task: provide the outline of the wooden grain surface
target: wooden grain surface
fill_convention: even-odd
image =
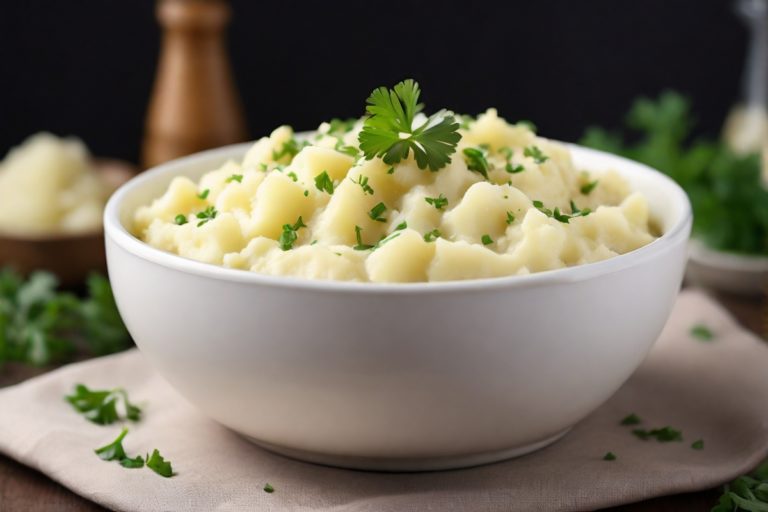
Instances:
[[[36,471],[0,455],[0,512],[89,512],[107,510],[78,496]],[[660,498],[640,503],[610,509],[610,512],[708,512],[716,501],[719,494],[717,489],[707,491]],[[754,332],[764,334],[766,330],[766,305],[760,301],[719,294],[717,298],[741,323]],[[16,383],[46,371],[15,365],[11,365],[0,370],[0,387]]]

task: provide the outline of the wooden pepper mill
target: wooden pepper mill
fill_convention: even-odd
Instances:
[[[206,149],[246,140],[247,134],[242,110],[225,48],[225,28],[230,18],[231,10],[226,0],[158,0],[156,13],[163,30],[161,53],[156,78],[147,116],[142,155],[143,167],[147,168],[172,159]]]

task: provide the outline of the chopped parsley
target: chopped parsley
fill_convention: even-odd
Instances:
[[[205,189],[197,195],[198,198],[202,200],[206,200],[208,198],[210,191],[210,189]]]
[[[383,213],[386,212],[387,208],[383,202],[380,202],[372,208],[368,214],[371,219],[378,222],[386,222],[386,218],[382,217]]]
[[[183,225],[188,223],[188,220],[186,216],[182,214],[178,214],[174,219],[174,223],[177,225]]]
[[[145,464],[145,459],[140,455],[135,456],[137,457],[131,458],[126,456],[126,457],[120,460],[121,466],[131,469],[142,468]]]
[[[390,166],[386,172],[386,174],[393,175],[395,171],[395,167],[394,166]]]
[[[282,232],[278,240],[279,245],[282,250],[285,251],[292,249],[293,245],[296,241],[298,237],[297,233],[300,228],[304,228],[308,227],[305,225],[301,216],[299,216],[297,220],[293,225],[289,224],[283,224]]]
[[[274,487],[270,484],[268,483],[267,482],[263,488],[263,491],[270,494],[274,492]]]
[[[604,455],[603,460],[608,461],[614,461],[618,458],[617,457],[613,452],[609,451]]]
[[[350,132],[354,127],[358,119],[353,118],[349,118],[345,120],[338,118],[333,118],[328,124],[328,129],[326,133],[330,134],[337,133],[342,133],[342,134]]]
[[[691,448],[695,450],[703,450],[704,448],[704,441],[701,439],[695,441],[691,444]]]
[[[300,151],[301,147],[295,138],[291,138],[282,144],[281,148],[277,151],[273,150],[272,153],[272,159],[277,162],[287,156],[291,159]]]
[[[418,101],[421,93],[418,85],[412,78],[398,83],[392,90],[382,86],[374,90],[367,100],[366,110],[368,114],[358,138],[361,149],[368,160],[380,156],[387,165],[398,164],[412,152],[419,168],[437,171],[449,163],[461,136],[458,132],[459,125],[454,116],[442,111],[431,116],[417,128],[413,127],[415,117],[424,107]]]
[[[423,238],[427,242],[433,242],[438,238],[442,236],[440,231],[437,229],[433,229],[433,230],[425,234]]]
[[[425,201],[429,204],[433,206],[438,210],[442,210],[446,206],[448,205],[448,201],[441,192],[438,198],[429,197],[425,197]]]
[[[309,195],[309,190],[304,190],[303,195],[306,197],[310,196]]]
[[[515,221],[515,217],[513,213],[509,211],[507,211],[506,214],[506,222],[509,226],[510,225]]]
[[[581,194],[585,195],[589,195],[597,186],[599,182],[599,180],[593,180],[595,181],[588,182],[582,185],[581,184],[580,190]]]
[[[678,442],[683,440],[682,432],[671,427],[667,426],[665,427],[651,430],[639,429],[635,429],[631,432],[640,439],[646,440],[654,438],[659,442]]]
[[[123,447],[122,442],[128,432],[128,428],[123,428],[121,432],[113,442],[93,451],[103,460],[108,461],[119,461],[128,458]]]
[[[543,154],[539,147],[535,146],[529,146],[524,148],[523,155],[526,157],[532,157],[537,164],[541,164],[547,161],[549,157]]]
[[[762,462],[755,470],[748,475],[741,476],[724,486],[724,491],[715,507],[710,510],[713,512],[729,512],[744,511],[763,512],[768,510],[768,460]]]
[[[408,227],[407,222],[408,221],[403,221],[395,227],[394,231],[397,231],[406,229]]]
[[[490,245],[494,243],[493,239],[488,234],[484,234],[481,238],[483,245]]]
[[[579,210],[573,202],[571,201],[572,214],[567,214],[560,211],[559,207],[555,207],[554,211],[545,207],[542,201],[535,200],[531,202],[535,208],[548,217],[553,218],[560,222],[568,224],[571,219],[578,217],[585,217],[592,213],[590,209]]]
[[[373,245],[364,244],[362,241],[362,227],[355,225],[355,235],[357,244],[352,248],[355,250],[369,250],[373,248]]]
[[[488,172],[490,168],[490,165],[487,160],[485,152],[481,149],[471,147],[463,149],[463,153],[465,161],[469,170],[477,172],[487,179],[488,179]]]
[[[314,180],[317,190],[324,191],[330,195],[334,194],[334,185],[333,181],[325,170],[315,177]]]
[[[339,139],[335,145],[334,149],[339,152],[343,153],[354,158],[356,158],[359,154],[359,149],[353,146],[349,145],[345,145],[343,140]]]
[[[123,419],[134,421],[139,421],[141,417],[141,409],[129,400],[127,392],[121,388],[106,390],[92,390],[82,384],[77,384],[73,393],[64,397],[69,403],[88,420],[99,425],[107,425]],[[121,405],[120,409],[125,412],[123,416],[118,411],[117,404]]]
[[[196,218],[200,220],[197,224],[197,228],[202,226],[211,220],[215,219],[218,213],[214,206],[208,206],[206,209],[196,214]]]
[[[705,325],[701,324],[698,324],[693,326],[690,330],[690,335],[697,340],[706,342],[714,340],[715,336],[712,330]]]
[[[225,180],[226,183],[230,183],[234,181],[237,181],[238,183],[242,183],[243,175],[241,174],[234,174],[230,176]]]
[[[157,474],[166,478],[173,476],[173,471],[171,462],[167,460],[160,454],[158,449],[154,449],[151,455],[147,457],[146,466]]]
[[[505,167],[506,172],[513,174],[519,173],[525,171],[525,167],[521,164],[513,165],[514,164],[508,162]]]
[[[639,416],[633,413],[632,413],[627,416],[621,420],[620,425],[625,426],[630,426],[639,425],[642,421]]]
[[[374,195],[374,191],[370,185],[368,184],[369,180],[368,176],[359,175],[357,181],[350,178],[354,183],[359,185],[362,189],[364,194]]]
[[[298,182],[298,177],[295,172],[291,171],[292,172],[287,173],[287,177],[288,175],[290,179],[295,182]]]
[[[374,252],[376,250],[388,242],[398,237],[402,233],[396,232],[393,233],[386,237],[382,237],[379,241],[373,248]]]

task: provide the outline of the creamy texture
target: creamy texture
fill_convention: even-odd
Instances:
[[[102,212],[112,187],[104,183],[92,166],[87,149],[78,139],[60,139],[50,134],[42,133],[29,138],[20,146],[11,150],[0,166],[0,233],[28,236],[79,233],[99,230],[102,222]]]
[[[135,212],[134,234],[154,247],[199,261],[266,274],[330,280],[385,282],[445,281],[525,274],[599,261],[640,248],[653,240],[646,198],[631,192],[625,180],[613,171],[592,176],[575,167],[566,147],[535,135],[527,126],[507,124],[492,108],[467,125],[450,164],[436,172],[419,169],[410,158],[392,167],[377,158],[370,160],[345,154],[356,149],[359,123],[348,131],[333,131],[326,123],[293,158],[290,153],[295,142],[291,128],[281,127],[254,144],[241,163],[231,161],[204,175],[198,184],[185,177],[176,177],[162,197]],[[468,168],[465,147],[484,151],[489,165],[488,178]],[[333,195],[319,189],[324,171],[334,183]],[[563,222],[574,207],[592,212]],[[598,181],[591,191],[584,185]]]

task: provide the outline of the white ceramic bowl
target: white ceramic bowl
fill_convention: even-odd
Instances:
[[[267,276],[195,262],[151,247],[131,235],[126,228],[135,209],[161,194],[174,176],[183,175],[195,179],[230,158],[241,158],[249,145],[236,145],[183,158],[147,171],[121,188],[106,205],[105,220],[109,273],[121,314],[141,351],[167,381],[205,414],[271,450],[308,461],[355,468],[386,470],[431,470],[477,465],[526,453],[552,443],[611,396],[641,363],[667,320],[682,279],[691,222],[690,205],[684,192],[666,176],[637,163],[597,151],[571,146],[578,168],[617,170],[649,198],[651,209],[664,235],[644,248],[603,262],[524,276],[444,283],[382,284],[316,281]]]
[[[748,296],[759,296],[768,292],[768,257],[737,254],[720,251],[710,248],[698,240],[692,239],[689,246],[689,260],[686,272],[686,278],[690,283],[721,291]]]

